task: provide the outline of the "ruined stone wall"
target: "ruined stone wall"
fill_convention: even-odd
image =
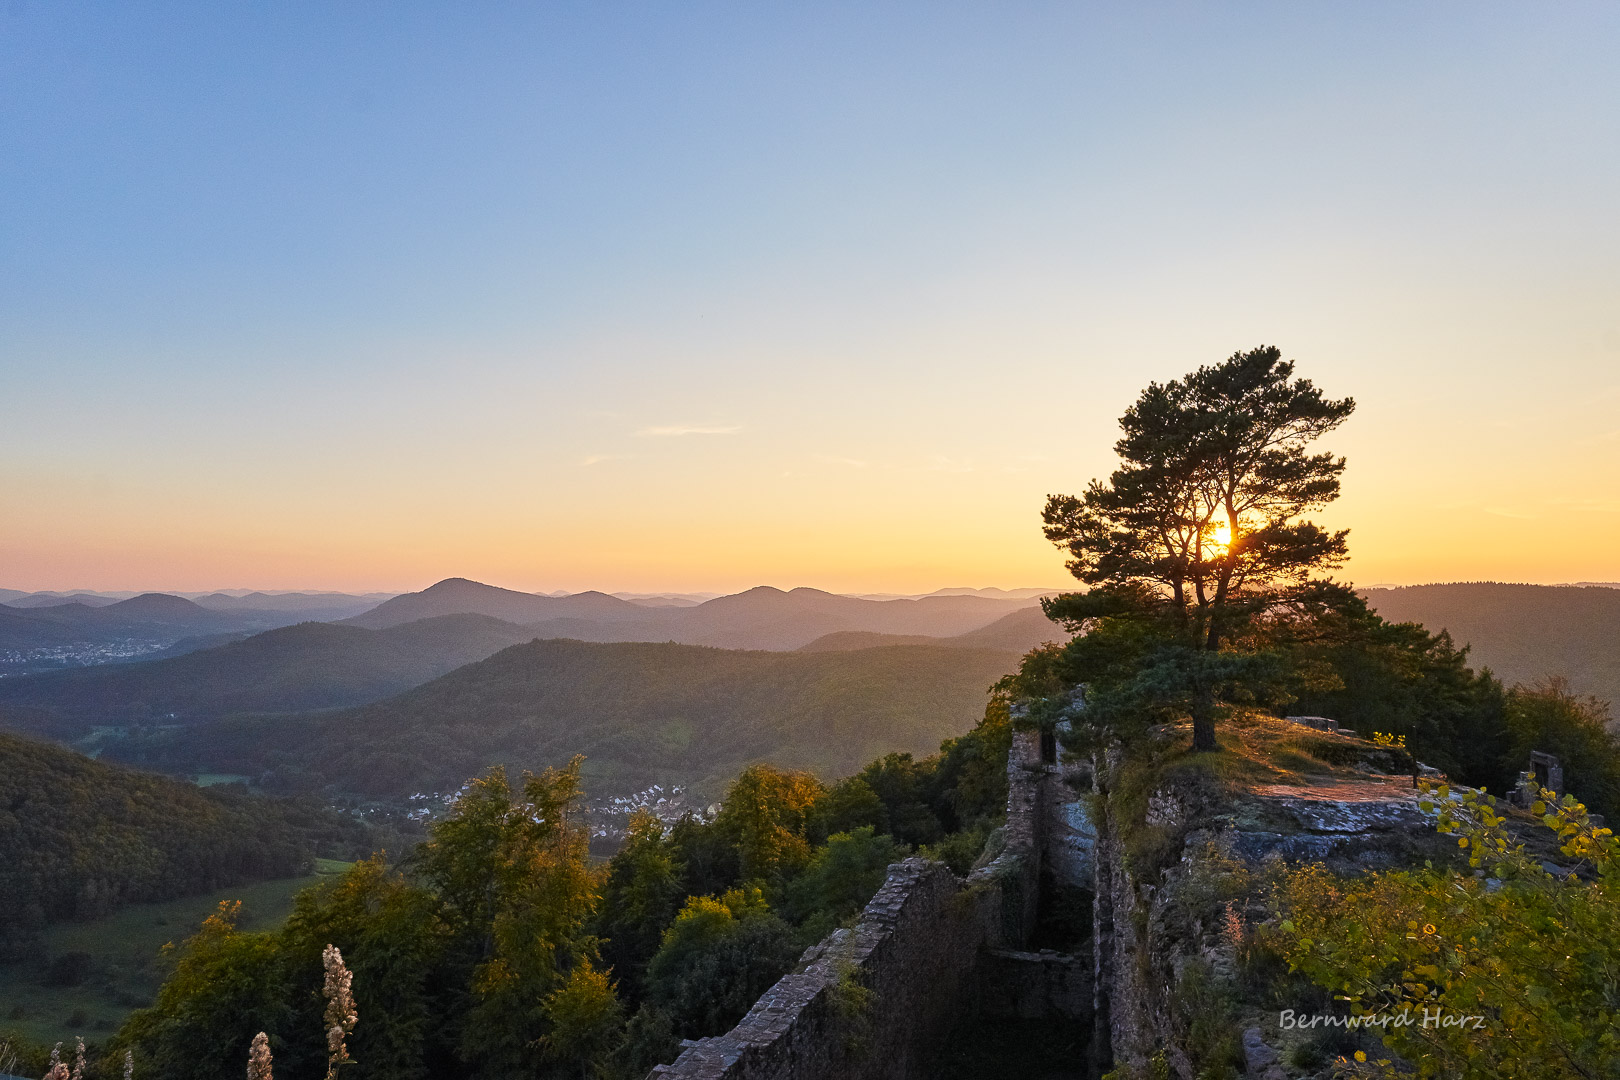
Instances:
[[[1087,1021],[1093,1016],[1092,984],[1089,955],[1061,954],[1048,948],[1037,952],[1002,949],[985,949],[981,955],[978,970],[978,1015],[985,1017],[1042,1020],[1056,1018]]]
[[[1015,947],[1026,942],[1037,921],[1049,792],[1048,768],[1043,762],[1037,732],[1019,731],[1014,733],[1008,764],[1008,797],[1006,819],[999,838],[992,837],[992,844],[1000,843],[1002,849],[986,864],[970,873],[967,885],[981,892],[993,892],[997,900],[995,925],[986,927],[984,944]]]
[[[942,864],[914,857],[891,866],[885,883],[867,905],[854,929],[837,930],[805,953],[796,969],[773,986],[731,1032],[689,1043],[673,1064],[656,1066],[648,1080],[908,1080],[930,1076],[933,1055],[955,1017],[976,1007],[981,948],[1016,948],[1026,941],[1037,919],[1047,776],[1036,733],[1018,732],[1009,757],[1008,812],[999,853],[964,882]],[[1066,999],[1089,991],[1073,987],[1072,971],[1054,964],[1050,992]]]

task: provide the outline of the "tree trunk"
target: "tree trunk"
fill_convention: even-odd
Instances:
[[[1215,709],[1213,695],[1207,690],[1201,688],[1195,694],[1191,711],[1193,724],[1193,737],[1192,748],[1193,752],[1216,751],[1220,749],[1215,736]]]

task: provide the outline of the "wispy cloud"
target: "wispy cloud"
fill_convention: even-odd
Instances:
[[[607,462],[628,459],[633,455],[619,454],[593,454],[583,458],[578,464],[583,467],[588,467]]]
[[[1620,512],[1620,500],[1602,498],[1588,497],[1586,498],[1559,498],[1551,501],[1554,506],[1580,512],[1611,513]]]
[[[692,435],[728,435],[737,433],[741,427],[733,426],[671,425],[644,428],[637,432],[638,437],[674,437]]]

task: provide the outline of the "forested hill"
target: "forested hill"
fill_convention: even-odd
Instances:
[[[75,737],[95,726],[140,723],[191,723],[234,712],[290,712],[358,705],[391,696],[534,636],[524,628],[482,615],[448,615],[380,630],[310,622],[265,632],[241,641],[164,660],[76,669],[0,680],[0,723],[31,730],[46,730],[59,737]]]
[[[369,830],[354,820],[313,805],[199,788],[187,783],[100,763],[58,746],[0,732],[0,958],[15,958],[29,950],[46,922],[98,916],[129,903],[191,895],[243,883],[306,873],[317,852],[352,856],[369,844]]]
[[[386,798],[453,788],[495,764],[532,769],[565,763],[576,753],[587,754],[587,787],[596,794],[637,790],[653,782],[721,784],[746,764],[764,760],[833,777],[854,771],[876,756],[895,750],[931,752],[943,738],[968,730],[984,713],[989,685],[1016,667],[1018,656],[1007,651],[915,646],[816,653],[773,653],[666,644],[544,640],[518,645],[382,703],[301,718],[230,718],[180,736],[162,733],[108,751],[170,769],[208,768],[257,776],[292,787],[323,787]]]
[[[1040,607],[1031,607],[1018,610],[980,628],[950,637],[936,637],[921,635],[898,635],[859,631],[842,631],[825,635],[801,647],[799,651],[807,652],[858,649],[898,645],[934,645],[957,648],[1003,649],[1021,655],[1044,643],[1065,641],[1071,636],[1046,616]]]
[[[1620,588],[1559,586],[1472,582],[1364,590],[1364,595],[1381,616],[1393,622],[1419,622],[1432,631],[1448,630],[1458,645],[1469,645],[1472,666],[1488,666],[1507,683],[1528,682],[1549,675],[1567,675],[1574,690],[1603,697],[1620,710]]]

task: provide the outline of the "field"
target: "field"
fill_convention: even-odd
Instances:
[[[301,890],[346,870],[350,863],[319,859],[315,875],[270,881],[172,901],[135,905],[100,920],[56,925],[46,933],[47,958],[42,965],[0,965],[0,1037],[13,1034],[28,1041],[50,1044],[83,1035],[87,1042],[102,1039],[115,1030],[132,1010],[149,1004],[169,968],[164,945],[183,941],[224,900],[242,900],[240,929],[267,929],[278,925],[291,912],[294,898]]]

